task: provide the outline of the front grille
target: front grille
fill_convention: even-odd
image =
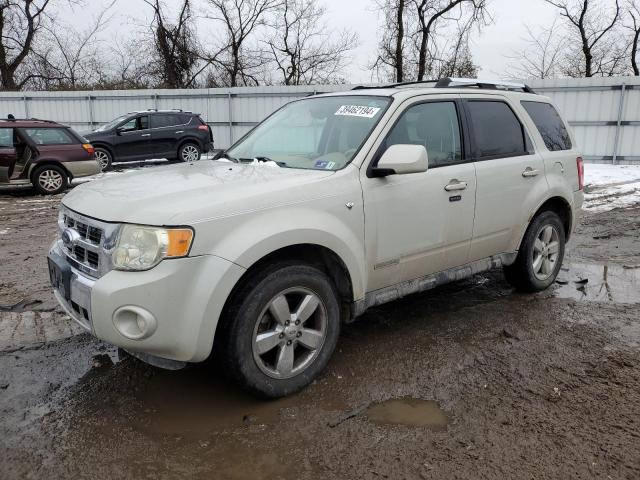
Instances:
[[[64,214],[63,218],[63,222],[66,227],[75,229],[82,239],[86,240],[95,245],[99,245],[103,237],[103,231],[101,228],[89,225],[73,217],[69,214]]]
[[[98,277],[105,273],[105,268],[108,268],[107,262],[103,262],[101,257],[106,240],[113,232],[116,225],[88,218],[62,207],[62,212],[59,219],[60,246],[72,265],[76,268],[94,277]],[[66,236],[65,230],[70,230]],[[73,238],[70,242],[68,237]]]

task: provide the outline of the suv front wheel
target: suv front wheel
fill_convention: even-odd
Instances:
[[[237,293],[228,310],[219,344],[221,360],[227,364],[226,371],[247,390],[262,397],[273,398],[285,396],[298,391],[313,381],[326,366],[336,346],[340,329],[340,310],[337,294],[330,279],[321,271],[314,267],[306,265],[281,265],[273,266],[250,279]]]
[[[516,289],[527,292],[535,292],[544,290],[554,283],[563,261],[565,248],[565,231],[562,221],[554,211],[545,211],[536,216],[529,226],[523,239],[516,261],[511,265],[504,267],[505,277]]]
[[[32,177],[32,182],[37,192],[44,195],[49,195],[58,194],[65,190],[68,185],[68,176],[66,172],[62,167],[55,165],[44,165],[35,170]]]
[[[201,151],[198,145],[194,143],[186,143],[181,146],[178,153],[178,157],[180,161],[187,162],[191,162],[196,161],[200,159]]]

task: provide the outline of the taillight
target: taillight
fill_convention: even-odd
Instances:
[[[583,158],[581,157],[577,157],[576,162],[577,166],[578,178],[578,182],[579,190],[583,190],[584,184],[584,167]]]
[[[90,155],[94,155],[95,151],[95,148],[90,144],[82,144],[82,146],[86,152]]]
[[[198,128],[200,130],[207,131],[208,133],[209,129],[208,125],[198,125],[197,129]]]

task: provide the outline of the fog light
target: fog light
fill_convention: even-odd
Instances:
[[[144,339],[150,337],[155,331],[157,327],[157,322],[152,313],[138,306],[123,306],[116,310],[113,315],[113,322],[116,329],[120,334],[129,339],[138,340]]]

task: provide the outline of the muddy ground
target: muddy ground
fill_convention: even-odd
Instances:
[[[202,365],[175,372],[161,371],[130,358],[119,359],[116,349],[78,331],[57,308],[48,287],[45,254],[54,234],[58,198],[33,197],[25,191],[0,192],[0,305],[22,303],[9,312],[0,310],[0,479],[29,478],[377,479],[508,478],[640,478],[640,207],[586,215],[570,245],[558,286],[537,295],[515,294],[496,271],[370,310],[357,322],[344,328],[336,354],[320,379],[297,396],[270,402],[253,400],[220,377],[214,366]]]

